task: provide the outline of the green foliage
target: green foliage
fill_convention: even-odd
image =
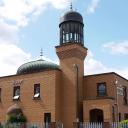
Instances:
[[[120,123],[120,127],[118,128],[128,128],[128,120],[122,120]]]
[[[122,119],[121,124],[128,123],[128,120],[123,120]]]
[[[9,115],[8,120],[7,122],[10,123],[23,123],[27,121],[26,117],[22,114],[18,114],[20,115]]]
[[[0,128],[4,128],[3,127],[0,123]]]

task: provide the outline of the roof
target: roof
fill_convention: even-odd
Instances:
[[[83,24],[83,18],[81,14],[75,11],[71,10],[67,12],[60,18],[60,24],[62,24],[64,22],[70,21],[74,21],[79,22]]]
[[[127,81],[128,81],[128,79],[127,79],[120,75],[114,72],[107,72],[105,73],[96,74],[88,75],[83,76],[86,77],[91,77],[103,75],[108,75],[112,74],[116,75],[121,78]]]
[[[43,71],[47,69],[59,69],[59,66],[58,65],[51,62],[50,62],[40,59],[41,60],[32,61],[24,64],[19,67],[17,71],[17,75],[27,74],[32,73]]]

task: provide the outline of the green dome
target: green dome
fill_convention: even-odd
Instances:
[[[50,62],[40,59],[41,60],[33,61],[29,62],[24,64],[19,67],[17,71],[17,75],[26,74],[38,72],[49,69],[59,69],[59,66],[58,65],[51,62]]]

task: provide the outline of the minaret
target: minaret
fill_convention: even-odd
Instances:
[[[86,56],[87,52],[87,48],[84,47],[84,34],[83,27],[84,29],[83,19],[80,13],[73,11],[72,7],[71,5],[70,11],[67,12],[61,17],[59,26],[60,30],[60,42],[59,46],[56,46],[56,52],[59,58],[60,64],[60,68],[62,71],[62,81],[60,86],[62,86],[61,95],[61,111],[62,121],[64,125],[64,127],[69,128],[70,128],[73,126],[73,122],[80,121],[82,121],[82,108],[83,102],[82,104],[83,98],[83,86],[84,66],[84,60]]]

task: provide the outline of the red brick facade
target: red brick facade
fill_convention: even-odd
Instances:
[[[11,109],[10,107],[18,107],[14,109],[20,109],[26,117],[28,122],[44,122],[48,121],[53,122],[62,122],[65,128],[73,128],[73,122],[83,121],[100,122],[106,122],[119,121],[128,118],[128,80],[125,79],[117,74],[112,72],[108,73],[86,76],[84,76],[84,60],[87,54],[87,48],[84,47],[83,32],[83,28],[84,26],[82,16],[78,13],[71,10],[64,17],[62,21],[59,26],[60,28],[61,40],[60,45],[56,47],[56,52],[59,59],[60,63],[58,67],[49,63],[44,63],[47,64],[43,67],[41,66],[43,60],[38,60],[37,64],[35,60],[33,63],[36,64],[36,72],[34,72],[34,68],[32,69],[33,65],[29,68],[30,64],[28,64],[26,69],[30,70],[23,71],[23,67],[20,71],[20,74],[10,76],[0,77],[0,122],[4,122],[7,120],[7,116]],[[39,69],[43,68],[44,70],[38,71],[38,67]],[[44,69],[46,66],[51,69]],[[73,40],[75,42],[69,42]],[[107,126],[107,123],[104,125]],[[69,22],[69,24],[66,23]]]
[[[100,74],[96,75],[84,76],[84,59],[87,53],[87,49],[82,46],[78,44],[71,44],[60,47],[56,47],[56,52],[59,57],[60,61],[60,69],[52,70],[46,70],[41,72],[21,75],[15,75],[3,77],[0,78],[1,99],[0,104],[0,121],[3,122],[7,120],[7,112],[10,106],[17,104],[21,109],[26,117],[28,122],[45,122],[44,115],[47,113],[51,113],[51,122],[63,122],[65,127],[72,127],[74,121],[75,123],[78,117],[80,121],[101,121],[108,122],[122,120],[126,118],[128,113],[127,96],[128,95],[124,96],[124,87],[126,92],[128,87],[128,80],[127,80],[115,73],[108,73]],[[34,98],[34,84],[40,85],[40,98]],[[20,95],[19,99],[15,100],[13,99],[14,95],[14,86],[20,86]],[[105,93],[104,88],[98,89],[100,83],[105,85]],[[92,118],[90,114],[97,114],[97,116]],[[78,70],[77,71],[75,65],[77,65]],[[117,96],[117,89],[119,94]],[[101,95],[97,94],[101,92]],[[79,99],[77,103],[77,98]],[[77,96],[78,92],[78,98]]]

